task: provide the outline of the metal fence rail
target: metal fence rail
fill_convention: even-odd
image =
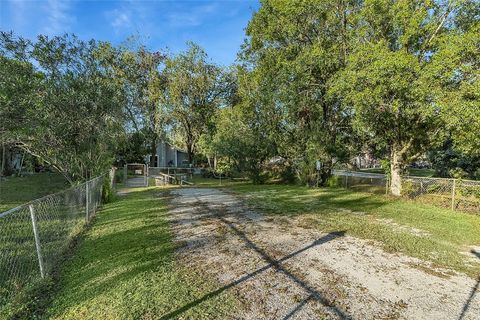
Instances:
[[[186,185],[192,184],[194,170],[193,168],[171,167],[148,167],[148,176],[155,179],[155,185],[174,184],[181,184],[179,185],[188,184]]]
[[[418,201],[456,210],[476,213],[480,213],[480,181],[456,179],[422,177],[408,176],[402,176],[402,196],[411,199]],[[381,194],[389,194],[389,181],[387,176],[383,174],[379,174],[338,170],[334,170],[333,175],[337,177],[334,183],[335,185],[356,190]]]
[[[351,188],[356,190],[361,191],[379,194],[384,194],[388,193],[389,183],[388,177],[383,174],[368,173],[360,172],[345,171],[341,170],[333,170],[332,174],[338,178],[335,182],[336,186],[340,186],[346,188]]]
[[[54,267],[59,261],[62,254],[68,248],[71,239],[81,231],[83,227],[94,215],[101,202],[103,184],[106,176],[100,176],[80,185],[33,201],[0,214],[0,310],[10,302],[16,295],[25,289],[34,285],[41,279],[49,275]]]

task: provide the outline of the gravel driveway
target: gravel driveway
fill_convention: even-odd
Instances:
[[[426,262],[401,255],[386,253],[371,242],[344,235],[342,230],[327,234],[322,233],[302,216],[295,217],[267,216],[248,208],[240,199],[230,193],[217,189],[187,188],[170,191],[172,195],[170,217],[178,247],[177,258],[181,263],[217,279],[221,286],[192,305],[228,290],[236,296],[239,302],[239,309],[232,310],[231,319],[450,319],[480,319],[480,282],[449,270],[436,269],[432,270]]]

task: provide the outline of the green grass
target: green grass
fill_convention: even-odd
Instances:
[[[303,214],[308,225],[313,226],[325,232],[344,230],[349,234],[353,236],[377,241],[384,249],[390,252],[399,252],[432,262],[436,266],[447,267],[473,276],[480,274],[480,263],[469,263],[465,255],[459,252],[469,251],[469,246],[480,245],[480,216],[457,212],[432,206],[399,199],[380,196],[338,188],[329,188],[315,189],[298,186],[270,185],[254,186],[250,185],[232,187],[235,191],[248,195],[248,201],[260,209],[272,214],[289,215],[296,215]],[[412,228],[421,229],[425,234],[416,232]]]
[[[69,185],[65,178],[59,174],[55,173],[40,173],[19,177],[10,177],[0,180],[0,212],[7,210],[43,196],[63,190],[69,187]]]
[[[408,175],[422,177],[434,177],[435,175],[435,170],[433,169],[421,169],[411,168],[409,169],[408,170]],[[373,173],[378,173],[383,174],[385,173],[383,169],[379,168],[371,168],[367,169],[361,169],[360,171],[364,172]]]
[[[165,194],[160,194],[160,188],[134,188],[125,196],[119,196],[115,202],[106,205],[98,214],[92,228],[88,231],[74,256],[62,269],[57,291],[52,298],[53,303],[48,309],[46,315],[49,319],[160,319],[164,316],[169,315],[184,318],[204,319],[221,318],[236,305],[234,300],[225,292],[199,303],[197,299],[218,288],[217,284],[192,270],[176,265],[173,254],[174,246],[170,229],[167,219],[167,200]]]
[[[412,176],[427,177],[434,177],[435,175],[435,170],[433,169],[419,169],[412,168],[408,169],[408,174]]]
[[[200,176],[194,175],[193,178],[192,183],[193,181],[195,187],[226,187],[242,185],[249,184],[249,180],[243,179],[231,179],[229,178],[225,179],[205,178]]]

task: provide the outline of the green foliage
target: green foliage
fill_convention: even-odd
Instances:
[[[147,145],[148,143],[148,133],[146,133],[142,130],[126,134],[126,139],[122,139],[116,153],[123,160],[128,163],[142,163],[145,161],[144,158],[149,152]]]
[[[187,51],[180,54],[167,60],[164,72],[166,77],[167,103],[167,109],[176,134],[180,137],[182,144],[187,150],[189,157],[189,162],[191,163],[195,154],[198,150],[198,143],[201,136],[210,132],[214,128],[213,117],[220,104],[223,91],[220,80],[221,78],[221,72],[220,68],[213,64],[208,62],[208,57],[205,51],[196,44],[190,42]]]
[[[33,314],[45,307],[47,299],[46,292],[52,288],[54,283],[52,276],[48,276],[43,279],[37,278],[18,291],[13,300],[8,301],[7,303],[0,306],[0,317],[3,319],[31,319]]]
[[[403,180],[402,183],[402,195],[407,197],[412,195],[414,192],[418,190],[418,187],[411,181],[407,180]],[[431,187],[433,186],[428,186]],[[435,190],[430,190],[433,191]]]
[[[123,168],[118,168],[115,172],[115,178],[114,178],[116,183],[123,183],[125,178],[124,176],[124,172]]]
[[[369,136],[372,142],[379,142],[389,146],[392,178],[392,193],[399,194],[398,183],[399,175],[411,160],[425,152],[430,145],[445,134],[445,123],[451,123],[450,115],[454,113],[462,119],[469,117],[469,130],[465,127],[451,131],[464,135],[475,131],[475,124],[479,119],[477,89],[478,68],[474,67],[478,58],[478,36],[478,29],[475,23],[463,23],[464,30],[455,25],[455,16],[460,13],[465,21],[466,7],[472,5],[470,1],[445,2],[435,1],[373,1],[365,1],[358,13],[355,44],[348,58],[345,69],[336,75],[332,88],[332,94],[343,98],[353,109],[355,115],[353,124],[357,132],[365,132],[364,136]],[[458,136],[454,139],[461,143]],[[454,106],[462,106],[461,110]]]
[[[340,187],[341,185],[341,181],[339,181],[343,178],[340,176],[332,175],[327,181],[326,187]]]
[[[316,160],[321,160],[323,165],[320,179],[320,183],[325,183],[333,164],[333,157],[344,162],[355,148],[349,148],[350,114],[340,99],[327,93],[330,89],[330,80],[344,65],[351,45],[349,31],[353,22],[349,16],[359,8],[355,1],[262,1],[262,6],[254,15],[247,28],[248,40],[241,55],[251,71],[248,75],[248,81],[241,82],[240,89],[244,93],[243,98],[251,104],[257,115],[255,120],[267,133],[273,153],[287,159],[294,165],[297,175],[303,182],[312,183],[317,181],[315,166]]]
[[[30,42],[16,37],[12,34],[2,32],[0,38],[1,72],[5,72],[3,91],[0,101],[0,114],[5,114],[15,125],[6,127],[9,139],[19,147],[55,168],[60,172],[72,183],[103,173],[112,163],[117,138],[123,129],[121,120],[123,92],[117,85],[109,66],[99,53],[103,45],[94,41],[84,42],[73,36],[68,35],[52,37],[39,36],[36,42]],[[15,60],[20,56],[24,60]]]
[[[211,141],[211,146],[215,154],[227,160],[223,160],[228,163],[228,169],[231,174],[235,172],[245,172],[254,183],[264,183],[267,177],[263,169],[264,163],[268,156],[268,147],[262,137],[262,132],[258,130],[251,118],[252,114],[248,112],[249,110],[248,106],[239,105],[232,108],[225,108],[218,111],[216,119],[216,132]]]
[[[106,43],[102,48],[102,55],[108,61],[114,75],[117,85],[121,87],[125,94],[122,109],[126,125],[125,143],[117,153],[127,161],[144,162],[145,154],[155,155],[158,140],[165,135],[167,120],[166,105],[166,81],[165,76],[161,71],[165,66],[166,55],[161,52],[151,52],[135,38],[131,37],[121,47],[115,48]],[[154,158],[152,155],[150,165],[153,165]]]
[[[476,186],[469,186],[462,184],[461,186],[456,188],[456,194],[460,195],[464,197],[470,197],[478,199],[479,202],[480,200],[480,187]]]
[[[384,174],[388,176],[386,177],[390,177],[391,173],[390,171],[391,165],[391,164],[389,159],[383,159],[380,161],[380,165]]]
[[[432,65],[427,75],[434,93],[435,103],[456,150],[471,156],[480,156],[480,135],[476,134],[480,131],[480,39],[478,35],[480,31],[480,2],[468,0],[456,2],[453,26],[449,28],[452,30],[438,38],[438,50],[432,57]]]
[[[450,138],[444,142],[442,146],[436,148],[429,152],[429,159],[435,169],[435,174],[440,177],[449,177],[473,179],[480,179],[480,156],[470,155],[461,152],[454,147],[454,143]]]
[[[115,193],[111,185],[111,181],[108,175],[104,178],[104,181],[102,187],[102,203],[108,203],[112,202],[115,196]]]

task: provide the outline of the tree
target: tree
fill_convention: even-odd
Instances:
[[[12,88],[25,84],[17,79],[12,79],[13,86],[4,86],[6,93],[1,106],[2,112],[9,112],[9,106],[14,106],[15,112],[9,116],[20,115],[24,122],[8,130],[12,142],[30,154],[49,164],[63,174],[70,183],[103,173],[112,163],[117,137],[122,128],[121,114],[123,97],[123,92],[115,83],[108,65],[98,57],[99,44],[93,40],[88,42],[80,41],[74,36],[68,35],[53,37],[39,36],[36,42],[32,43],[16,38],[11,34],[3,33],[0,45],[2,56],[14,58],[21,56],[26,61],[34,61],[36,66],[30,73],[36,74],[30,79],[40,79],[32,90],[32,94],[27,94],[24,98],[36,97],[17,105]]]
[[[438,36],[438,50],[432,58],[432,64],[429,69],[428,79],[434,86],[435,104],[447,130],[447,134],[457,152],[462,152],[467,157],[480,157],[480,107],[480,1],[468,0],[461,3],[452,9],[454,15],[451,19],[449,31]]]
[[[194,43],[189,43],[187,51],[167,60],[164,72],[167,80],[167,105],[173,125],[174,130],[180,137],[188,153],[189,161],[191,164],[197,151],[199,138],[214,127],[213,116],[222,103],[222,96],[223,92],[221,82],[221,69],[207,61],[208,57],[204,50]]]
[[[260,96],[256,93],[258,89],[256,83],[252,82],[248,71],[238,66],[237,69],[229,73],[228,78],[232,81],[228,81],[230,90],[226,90],[228,97],[234,97],[234,99],[226,99],[232,103],[217,111],[215,119],[215,130],[211,136],[208,145],[209,151],[222,161],[231,173],[245,173],[255,183],[264,183],[267,177],[265,170],[265,162],[275,155],[273,145],[271,131],[265,129],[268,125],[268,120],[273,120],[269,116],[259,110],[258,106],[261,102],[255,99]]]
[[[348,156],[350,116],[340,98],[329,94],[331,78],[342,69],[351,50],[350,35],[352,24],[351,18],[358,9],[360,1],[278,1],[264,0],[247,27],[247,41],[243,49],[242,57],[250,73],[251,82],[258,83],[255,100],[259,111],[277,122],[265,126],[264,130],[272,132],[273,147],[279,155],[285,158],[294,165],[301,181],[309,183],[317,182],[315,167],[316,160],[321,160],[323,164],[320,175],[320,183],[325,184],[330,175],[334,160],[345,160]]]
[[[2,55],[0,59],[0,133],[2,148],[0,176],[5,175],[10,172],[9,164],[7,161],[7,154],[9,149],[15,142],[15,137],[23,131],[29,124],[33,115],[33,107],[38,105],[39,101],[39,87],[42,76],[34,70],[33,66],[30,62],[18,60]]]
[[[454,148],[454,144],[452,138],[448,138],[441,146],[435,148],[428,153],[430,162],[431,162],[437,176],[444,177],[464,178],[473,179],[480,179],[480,155],[471,155],[461,152]]]
[[[144,137],[149,147],[148,153],[151,155],[150,160],[150,166],[154,166],[156,152],[158,141],[165,132],[166,117],[165,110],[165,101],[166,79],[161,71],[167,55],[159,51],[150,53],[144,45],[135,44],[134,39],[130,39],[125,45],[118,48],[109,47],[109,60],[115,71],[115,75],[117,80],[125,92],[126,98],[124,111],[129,124],[126,131],[133,131],[137,133],[136,138]],[[142,157],[145,155],[138,155]]]
[[[425,0],[410,1],[402,0],[369,0],[364,2],[358,16],[356,30],[356,40],[353,51],[348,59],[346,68],[337,78],[334,86],[336,95],[344,97],[346,103],[353,107],[355,116],[355,128],[388,145],[390,150],[391,192],[395,195],[401,195],[401,173],[409,162],[424,152],[443,128],[439,114],[442,107],[437,98],[438,82],[432,81],[432,68],[436,68],[434,61],[443,60],[444,51],[456,44],[448,41],[442,45],[440,40],[456,30],[453,17],[462,12],[465,1],[455,1],[449,2]]]

